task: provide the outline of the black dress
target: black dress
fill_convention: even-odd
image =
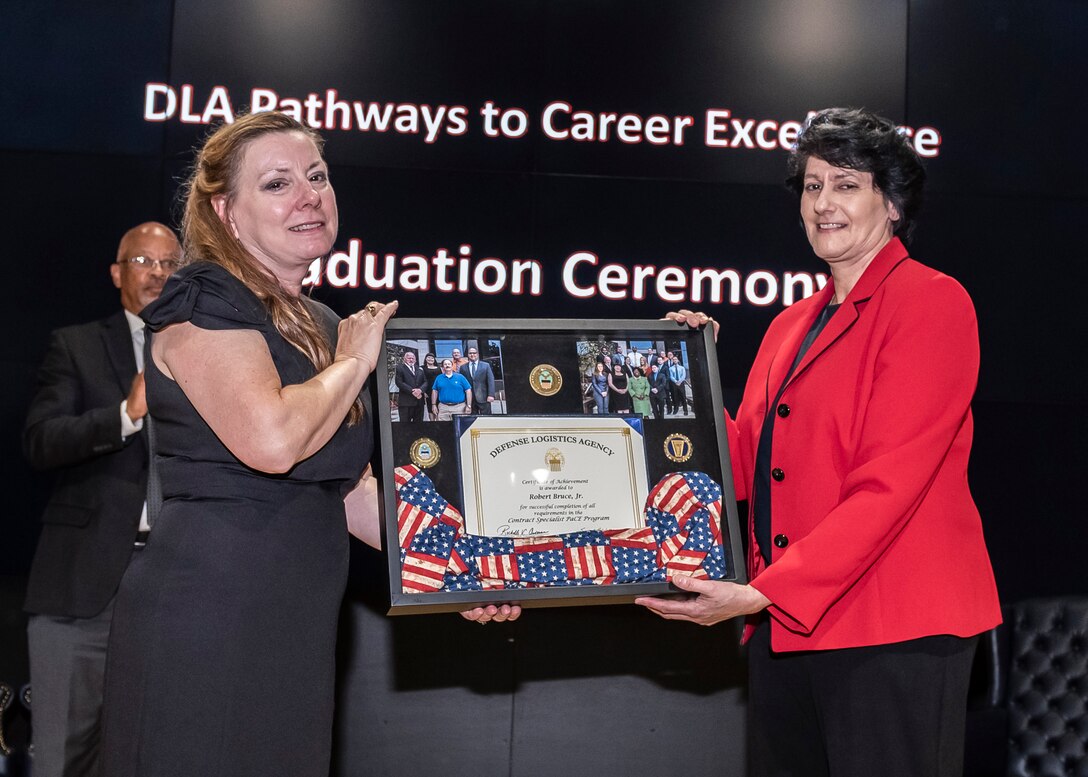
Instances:
[[[621,393],[614,390],[613,386],[617,389],[628,389],[628,379],[626,375],[620,375],[618,376],[613,373],[610,377],[612,384],[609,388],[609,412],[613,413],[626,412],[630,412],[632,408],[632,401],[629,391]]]
[[[435,378],[442,373],[441,367],[439,366],[430,367],[424,364],[422,368],[427,379],[426,390],[428,397],[428,405],[430,404],[429,397],[430,388],[433,384]]]
[[[363,471],[373,447],[369,411],[355,427],[342,426],[326,446],[284,475],[266,475],[240,464],[199,416],[177,384],[158,371],[149,357],[146,372],[148,402],[155,425],[164,501],[146,548],[135,554],[118,592],[108,655],[102,770],[108,777],[250,777],[328,775],[333,719],[335,630],[348,567],[348,542],[343,499]],[[307,359],[276,332],[262,304],[245,286],[215,264],[196,263],[173,275],[160,299],[143,312],[151,332],[184,320],[206,329],[254,329],[263,335],[284,385],[304,382],[315,373]],[[335,314],[314,302],[313,311],[326,326],[333,324]]]

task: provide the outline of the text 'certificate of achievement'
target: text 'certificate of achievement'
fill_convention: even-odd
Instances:
[[[523,537],[552,536],[583,531],[643,528],[644,508],[649,488],[641,417],[493,417],[483,416],[456,418],[464,496],[465,532],[492,537]]]

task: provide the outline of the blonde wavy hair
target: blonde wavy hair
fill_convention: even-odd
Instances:
[[[223,124],[209,136],[197,155],[192,173],[183,191],[184,205],[182,220],[183,247],[186,263],[199,260],[220,265],[247,286],[262,302],[268,311],[273,325],[283,338],[297,349],[321,372],[333,362],[333,347],[325,331],[314,319],[302,298],[288,293],[271,273],[250,254],[218,215],[213,204],[213,199],[222,194],[229,200],[234,196],[245,152],[249,144],[263,135],[279,132],[301,132],[312,140],[319,152],[323,153],[324,141],[316,132],[287,115],[279,112],[260,112],[240,116],[231,123]],[[357,399],[348,415],[352,425],[362,417],[362,403]]]

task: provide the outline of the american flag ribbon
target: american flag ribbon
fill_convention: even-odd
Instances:
[[[726,567],[720,523],[722,488],[703,472],[671,473],[656,484],[647,497],[644,528],[577,532],[554,536],[518,538],[477,536],[465,533],[463,517],[436,490],[432,481],[414,464],[395,469],[402,586],[405,593],[447,590],[471,590],[662,581],[677,575],[716,579],[725,575]]]

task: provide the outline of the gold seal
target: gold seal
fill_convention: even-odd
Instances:
[[[562,452],[556,448],[551,448],[546,453],[544,459],[550,471],[555,472],[561,471],[565,462],[565,458]]]
[[[533,368],[529,377],[529,384],[535,392],[543,396],[551,396],[555,394],[561,389],[563,380],[561,373],[551,364],[540,364]]]
[[[664,452],[666,457],[671,461],[678,463],[684,462],[690,459],[693,454],[693,445],[690,439],[685,435],[678,433],[674,433],[665,438],[664,445]]]
[[[427,468],[437,463],[440,459],[441,455],[441,451],[438,445],[430,438],[423,437],[416,440],[412,443],[409,452],[409,456],[413,463],[422,468]]]

